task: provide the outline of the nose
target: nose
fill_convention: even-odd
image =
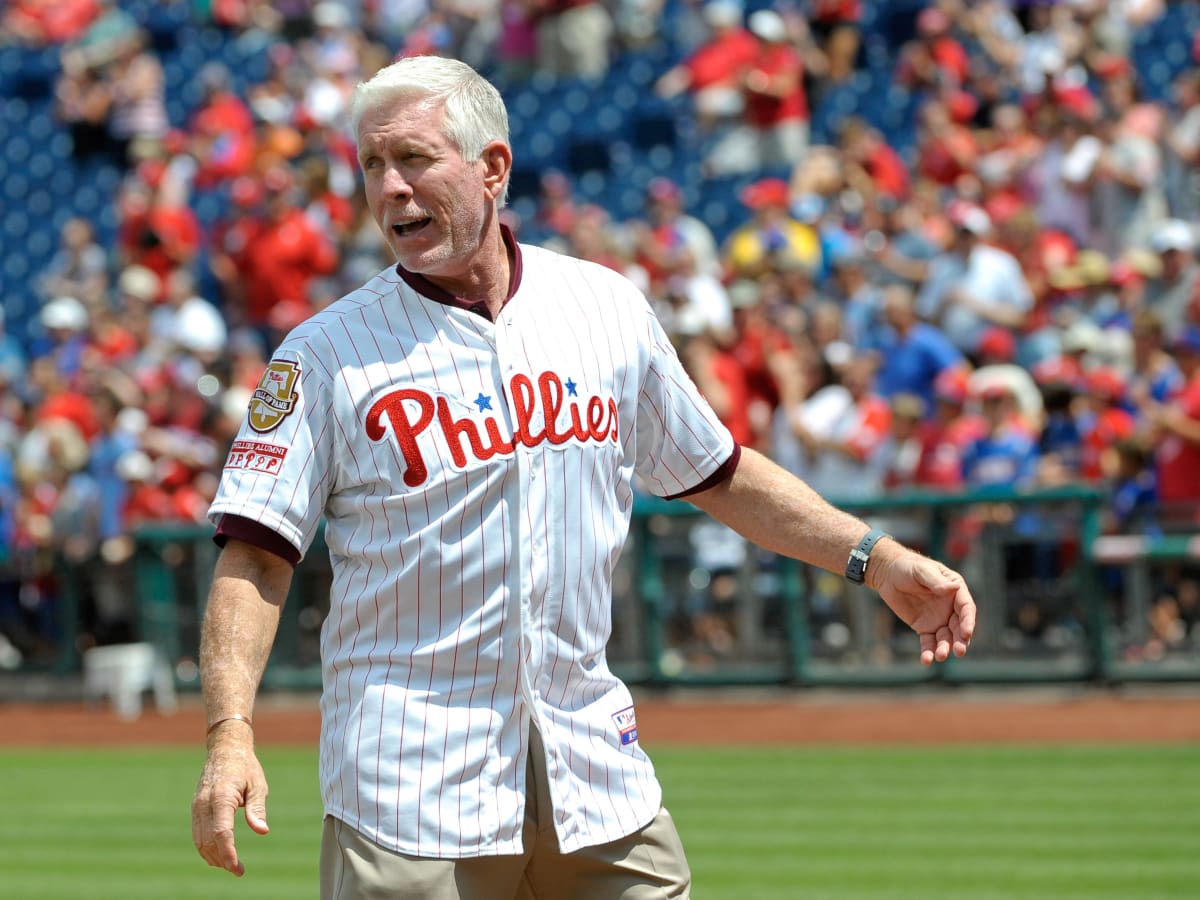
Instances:
[[[385,197],[405,199],[412,196],[412,188],[396,166],[388,166],[383,176],[382,189]]]

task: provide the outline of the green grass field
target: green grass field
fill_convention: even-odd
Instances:
[[[651,749],[693,865],[696,900],[774,900],[778,898],[1033,898],[1123,900],[1200,896],[1200,747],[1020,747]],[[248,872],[241,881],[205,866],[190,846],[189,801],[201,760],[200,749],[0,751],[0,794],[8,811],[0,824],[0,896],[9,900],[107,900],[218,898],[290,900],[316,896],[320,816],[314,752],[266,747],[262,755],[271,783],[271,836],[258,837],[239,825],[239,844]]]

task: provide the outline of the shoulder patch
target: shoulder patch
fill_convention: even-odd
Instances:
[[[290,361],[272,360],[268,365],[248,405],[248,423],[253,430],[259,433],[267,433],[278,427],[284,419],[294,411],[299,397],[298,387],[300,370],[299,364]]]

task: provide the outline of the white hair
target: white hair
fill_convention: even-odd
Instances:
[[[481,159],[486,146],[495,140],[509,145],[509,127],[506,107],[498,90],[470,66],[458,60],[433,56],[420,56],[400,59],[377,72],[374,76],[356,86],[350,105],[351,124],[356,135],[364,113],[403,98],[421,99],[430,106],[444,105],[444,128],[447,137],[466,160]]]

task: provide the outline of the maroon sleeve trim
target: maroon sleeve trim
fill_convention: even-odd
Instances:
[[[235,515],[223,514],[220,519],[213,539],[216,544],[223,548],[230,537],[252,545],[280,557],[294,567],[299,564],[301,553],[292,543],[273,530],[251,519]]]
[[[707,490],[716,486],[731,477],[736,469],[742,452],[740,445],[735,443],[731,455],[722,465],[700,484],[679,493],[662,498],[669,500],[681,499]]]

